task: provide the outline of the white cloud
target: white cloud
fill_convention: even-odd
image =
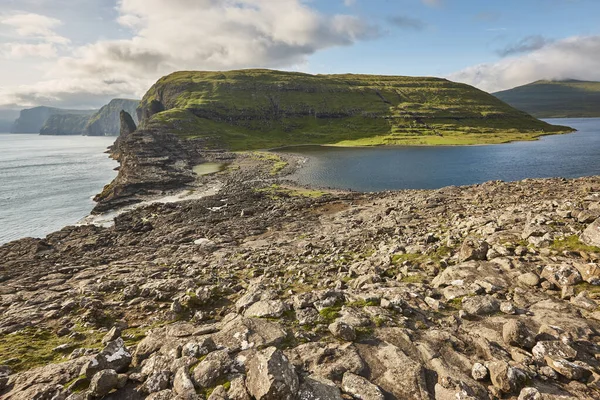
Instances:
[[[284,68],[304,63],[309,55],[326,48],[349,45],[357,41],[373,38],[379,31],[355,16],[347,15],[324,16],[300,0],[158,0],[119,0],[118,5],[119,23],[131,31],[132,39],[116,41],[100,41],[76,49],[67,57],[60,58],[53,68],[48,69],[48,80],[39,84],[0,90],[0,97],[11,103],[31,103],[41,99],[52,99],[55,104],[64,104],[75,96],[102,99],[111,93],[115,95],[141,96],[156,79],[165,74],[178,70],[213,70],[258,67]],[[29,34],[49,37],[56,22],[47,19],[36,30],[21,21],[18,28]]]
[[[35,57],[44,58],[52,58],[57,56],[59,48],[69,44],[70,40],[56,33],[54,29],[62,25],[62,21],[49,17],[33,13],[15,13],[17,14],[0,15],[0,24],[10,28],[15,36],[13,41],[0,44],[0,52],[4,57],[13,58]]]
[[[577,36],[550,43],[529,53],[519,56],[506,58],[494,63],[476,65],[450,75],[449,79],[470,84],[489,92],[499,91],[526,84],[538,80],[545,79],[556,80],[561,79],[600,80],[600,36]]]

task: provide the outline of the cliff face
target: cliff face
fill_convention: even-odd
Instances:
[[[84,131],[90,117],[86,114],[81,115],[75,114],[55,114],[50,116],[43,126],[39,131],[41,135],[81,135]]]
[[[459,142],[466,137],[482,142],[502,136],[506,138],[569,130],[568,128],[549,125],[509,106],[491,95],[469,86],[435,78],[359,75],[316,75],[266,70],[245,70],[224,72],[178,72],[160,79],[143,98],[138,113],[142,126],[168,130],[186,138],[201,138],[208,147],[227,147],[233,149],[245,149],[307,143],[396,144],[474,144]]]
[[[120,112],[125,111],[133,117],[136,124],[138,124],[136,110],[140,102],[137,100],[115,99],[103,107],[90,119],[85,128],[84,134],[88,136],[118,136],[120,129]]]
[[[192,169],[196,158],[183,144],[181,140],[172,134],[151,129],[136,130],[132,117],[125,112],[120,113],[122,125],[121,135],[117,140],[112,148],[112,157],[119,161],[120,165],[118,176],[97,195],[94,200],[99,203],[92,212],[99,213],[142,201],[143,196],[159,194],[166,190],[177,189],[196,179]]]
[[[15,122],[13,127],[10,133],[39,133],[44,126],[46,132],[59,132],[59,127],[62,126],[70,132],[77,128],[77,124],[81,122],[79,118],[86,117],[86,122],[90,116],[96,112],[95,110],[68,110],[42,106],[30,109],[22,110],[19,117]],[[54,115],[64,116],[69,115],[73,117],[58,118],[48,121]],[[82,134],[84,125],[78,133],[61,133],[64,134]],[[44,133],[47,134],[56,134],[54,133]]]

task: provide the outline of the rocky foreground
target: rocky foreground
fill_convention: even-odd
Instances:
[[[493,182],[471,187],[371,194],[335,193],[285,187],[276,177],[285,164],[268,156],[253,153],[237,155],[227,170],[214,176],[199,178],[197,190],[219,179],[225,186],[218,195],[180,203],[151,205],[117,216],[114,227],[68,227],[43,239],[25,239],[0,246],[0,399],[208,399],[212,400],[339,399],[600,399],[600,208],[600,178],[529,180],[513,183]]]

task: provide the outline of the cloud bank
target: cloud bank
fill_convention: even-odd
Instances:
[[[120,0],[117,6],[120,24],[131,31],[131,40],[100,41],[73,49],[68,57],[59,57],[48,67],[45,79],[41,83],[0,90],[0,97],[4,103],[27,105],[43,103],[58,105],[76,105],[74,101],[85,100],[82,106],[101,104],[111,97],[141,95],[161,76],[179,70],[212,70],[260,67],[282,68],[304,63],[311,54],[326,48],[351,45],[357,41],[371,39],[379,34],[378,30],[356,16],[341,14],[326,17],[299,0],[139,0]],[[14,28],[21,38],[36,39],[37,43],[21,42],[13,43],[8,50],[16,56],[25,54],[52,57],[57,55],[55,46],[68,44],[68,40],[55,34],[53,30],[61,22],[50,18],[23,14],[0,21]],[[34,48],[25,46],[50,46]]]
[[[490,92],[499,91],[526,84],[537,80],[546,79],[551,80],[572,79],[600,81],[600,36],[576,36],[558,41],[546,43],[524,54],[512,56],[493,63],[486,63],[470,67],[450,75],[449,79],[469,84]],[[523,51],[510,51],[509,54],[517,54],[528,49],[519,49]]]

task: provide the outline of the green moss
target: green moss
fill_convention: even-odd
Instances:
[[[339,311],[341,310],[341,307],[335,306],[333,307],[326,307],[319,311],[319,313],[324,323],[329,324],[335,321],[340,315]]]
[[[52,350],[61,345],[69,345],[68,349],[72,349],[76,347],[85,347],[92,348],[99,347],[101,342],[102,334],[88,332],[86,338],[80,341],[75,341],[67,337],[59,337],[53,332],[49,330],[30,327],[11,334],[0,335],[0,364],[8,364],[16,372],[28,370],[43,365],[64,361],[65,353]]]
[[[141,103],[142,109],[149,109],[153,101],[160,100],[166,110],[143,122],[150,127],[163,127],[185,138],[202,138],[207,145],[215,147],[225,146],[233,150],[261,149],[297,144],[329,144],[349,146],[405,144],[410,145],[440,145],[498,143],[515,140],[530,140],[544,134],[573,131],[569,128],[553,126],[514,109],[490,95],[467,85],[434,78],[363,75],[316,75],[266,70],[246,70],[221,72],[178,72],[162,78],[148,91]]]
[[[400,265],[407,261],[412,262],[416,261],[421,259],[423,255],[421,254],[396,254],[392,256],[392,264],[396,265]]]
[[[464,297],[458,297],[448,301],[447,304],[450,307],[458,310],[462,309],[462,301]]]
[[[65,389],[69,389],[71,393],[78,393],[82,392],[87,389],[88,389],[90,382],[90,381],[85,375],[81,375],[77,377],[68,382],[64,385]]]
[[[573,235],[564,238],[555,240],[552,244],[551,248],[557,251],[581,251],[589,253],[600,253],[600,248],[593,246],[589,246],[582,243],[577,235]]]
[[[600,286],[596,285],[593,285],[586,282],[582,282],[574,286],[576,294],[578,294],[584,291],[586,291],[591,295],[594,297],[596,296],[600,296]]]

